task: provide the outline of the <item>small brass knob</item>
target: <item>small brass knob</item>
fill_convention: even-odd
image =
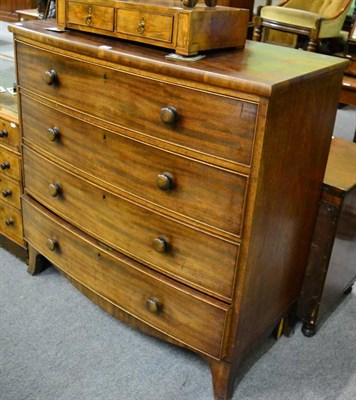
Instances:
[[[51,196],[56,197],[59,193],[60,195],[61,189],[61,188],[60,184],[56,183],[53,183],[49,185],[49,192]]]
[[[153,297],[147,300],[146,301],[146,307],[149,312],[154,313],[158,313],[162,310],[163,306],[157,298]]]
[[[9,219],[6,219],[5,223],[7,226],[11,226],[14,225],[14,220],[11,218],[7,218]]]
[[[52,128],[48,128],[48,136],[50,141],[55,141],[59,139],[60,135],[60,130],[56,127]]]
[[[170,246],[168,240],[165,238],[161,236],[158,237],[153,240],[153,246],[154,250],[160,253],[164,253],[168,251]]]
[[[58,76],[55,70],[46,70],[44,74],[44,81],[49,85],[54,85],[58,83]]]
[[[7,161],[5,162],[0,164],[1,169],[4,170],[6,169],[10,169],[10,165],[9,161]]]
[[[51,238],[47,240],[46,244],[47,248],[51,251],[53,251],[58,247],[58,243],[56,239],[52,238]]]
[[[174,188],[175,186],[175,181],[174,177],[171,173],[167,172],[162,172],[164,173],[159,174],[156,179],[156,183],[159,189],[164,190],[170,190]]]
[[[5,128],[4,130],[0,130],[0,138],[7,137],[8,137],[8,132]]]
[[[5,189],[2,193],[3,197],[6,197],[4,198],[11,196],[12,194],[12,193],[11,189]]]
[[[163,123],[171,125],[178,121],[178,113],[175,107],[171,106],[166,106],[160,110],[160,118]]]

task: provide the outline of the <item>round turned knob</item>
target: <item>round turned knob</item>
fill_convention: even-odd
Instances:
[[[58,247],[58,243],[56,239],[51,238],[49,239],[48,239],[46,244],[47,248],[51,251],[53,251]]]
[[[56,183],[54,183],[49,185],[49,192],[51,196],[56,197],[59,193],[60,195],[61,189],[61,188],[60,184]]]
[[[205,0],[205,3],[207,7],[215,7],[217,5],[218,1],[216,0]]]
[[[5,162],[0,164],[1,169],[4,170],[6,169],[10,169],[10,165],[9,161],[7,161]]]
[[[7,137],[8,137],[8,132],[5,128],[4,130],[0,130],[0,138]]]
[[[164,190],[170,190],[174,188],[175,186],[175,182],[174,177],[171,173],[167,172],[162,172],[164,173],[159,174],[156,179],[156,183],[159,189]]]
[[[60,135],[60,130],[56,127],[52,128],[48,128],[48,136],[50,141],[55,141],[59,139]]]
[[[12,195],[12,193],[11,189],[5,189],[2,193],[3,197],[8,197]]]
[[[152,313],[158,313],[162,310],[163,306],[157,298],[153,297],[147,300],[146,301],[146,309]]]
[[[153,242],[153,246],[154,250],[160,253],[163,253],[168,251],[169,247],[169,243],[167,239],[161,236],[156,238],[155,238]]]
[[[160,118],[163,123],[168,124],[174,124],[178,119],[178,114],[176,108],[172,106],[166,106],[160,110]]]
[[[53,85],[57,83],[58,82],[58,78],[57,74],[55,70],[46,70],[44,74],[44,81],[49,85]]]
[[[6,219],[5,223],[7,226],[11,226],[14,225],[14,220],[11,218],[7,218],[9,219]]]

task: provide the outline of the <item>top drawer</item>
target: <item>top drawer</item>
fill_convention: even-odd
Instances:
[[[19,86],[65,105],[105,120],[123,128],[128,129],[205,154],[250,166],[257,110],[257,104],[240,101],[234,98],[187,88],[102,67],[98,65],[42,50],[18,42],[17,47]],[[83,94],[78,102],[78,93]]]

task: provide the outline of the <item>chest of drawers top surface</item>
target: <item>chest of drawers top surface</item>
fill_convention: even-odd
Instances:
[[[61,32],[50,31],[46,29],[57,27],[52,20],[45,21],[28,21],[21,26],[12,25],[8,28],[17,35],[18,41],[22,37],[69,50],[81,55],[95,57],[108,62],[120,63],[122,68],[135,68],[164,76],[190,81],[192,85],[204,84],[227,89],[237,90],[257,95],[268,96],[277,91],[287,87],[291,81],[295,81],[336,69],[342,65],[347,67],[348,61],[316,54],[306,54],[278,46],[267,46],[260,43],[247,41],[245,49],[241,50],[224,50],[212,52],[208,52],[205,58],[197,62],[183,61],[173,61],[165,59],[167,51],[149,46],[132,44],[119,40],[71,31]]]

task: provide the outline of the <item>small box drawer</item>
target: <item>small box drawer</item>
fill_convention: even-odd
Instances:
[[[21,143],[21,139],[18,124],[12,121],[5,119],[0,116],[0,145],[9,146],[14,148],[18,150]]]
[[[18,181],[14,181],[8,178],[2,174],[0,174],[0,198],[5,202],[19,209],[21,208],[20,197],[21,193],[21,189],[20,185]]]
[[[233,173],[182,157],[176,155],[97,127],[35,102],[26,96],[22,96],[22,104],[24,127],[24,140],[30,142],[59,160],[74,166],[82,171],[87,176],[93,176],[119,188],[121,193],[129,193],[152,204],[156,204],[163,213],[167,210],[221,230],[239,236],[242,230],[242,223],[248,178],[243,175]],[[160,191],[156,180],[165,179],[167,175],[173,178],[173,187]],[[58,138],[53,141],[53,131],[48,136],[48,128],[58,130]],[[46,114],[46,120],[40,117]],[[227,216],[226,209],[231,210]],[[205,183],[208,176],[209,184]]]
[[[96,28],[107,31],[114,31],[114,8],[106,6],[78,2],[72,1],[68,1],[67,17],[67,21],[69,26],[72,24],[83,26],[91,28]]]
[[[22,215],[20,211],[12,206],[2,201],[0,197],[0,233],[12,240],[23,246],[23,234],[22,219]]]
[[[229,306],[166,278],[145,268],[114,251],[107,248],[103,248],[90,238],[41,207],[35,202],[25,197],[23,203],[25,240],[61,270],[114,305],[160,331],[169,335],[179,341],[198,350],[216,357],[222,356],[225,327],[228,315]]]
[[[69,222],[112,247],[176,279],[226,300],[231,299],[234,286],[234,282],[239,246],[191,228],[134,204],[68,172],[30,150],[24,146],[25,191]]]
[[[6,149],[0,146],[0,174],[7,176],[16,180],[20,180],[21,174],[21,166],[20,159],[19,155],[9,151]]]
[[[19,85],[24,88],[56,102],[116,125],[120,129],[142,134],[143,140],[156,139],[195,152],[196,157],[212,156],[218,159],[228,160],[234,163],[250,166],[251,162],[258,105],[231,97],[193,89],[113,70],[73,58],[42,50],[19,43],[17,44]],[[83,93],[81,101],[77,101],[77,93]]]
[[[123,34],[147,38],[152,39],[158,42],[166,42],[171,43],[173,39],[174,16],[171,14],[162,14],[137,10],[128,10],[117,8],[116,31]]]

